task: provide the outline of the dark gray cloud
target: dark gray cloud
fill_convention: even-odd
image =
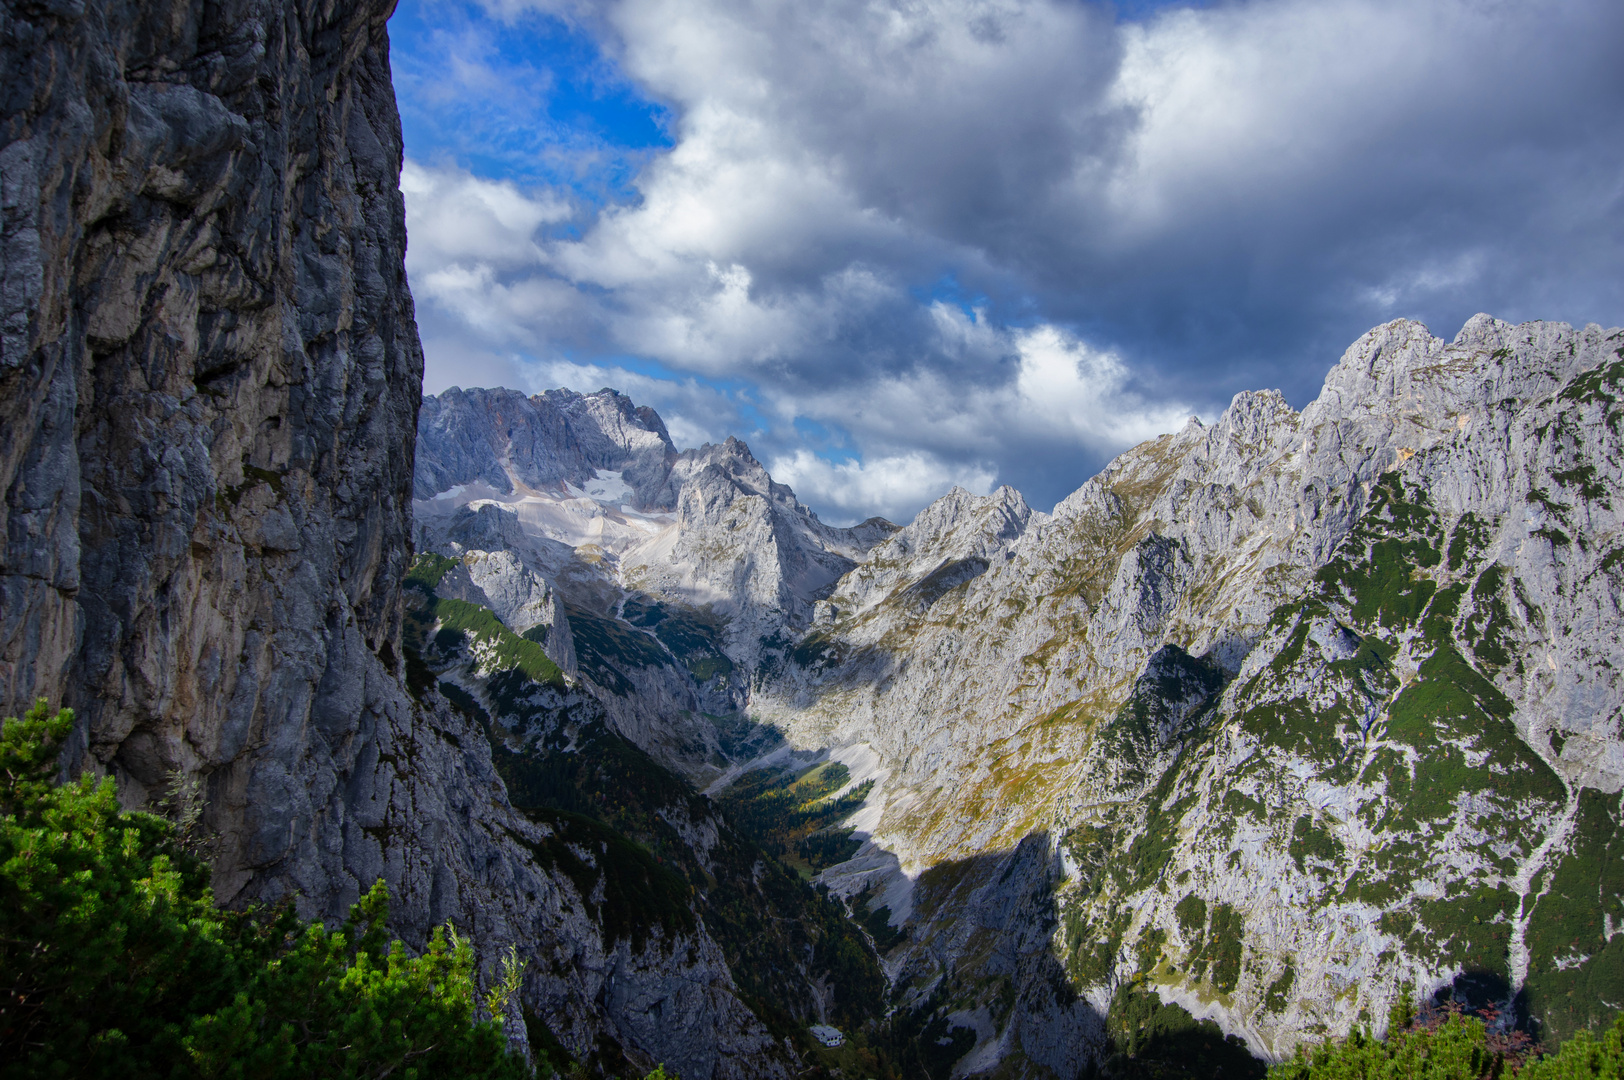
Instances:
[[[678,439],[740,433],[828,517],[905,516],[950,484],[1016,483],[1038,506],[1055,502],[1122,446],[1222,406],[1236,390],[1276,385],[1300,406],[1347,343],[1374,323],[1415,316],[1446,336],[1479,309],[1510,319],[1624,322],[1624,64],[1624,6],[1609,2],[1507,3],[1496,0],[1252,0],[1118,24],[1101,6],[1040,0],[782,3],[759,0],[618,0],[578,23],[602,37],[624,76],[670,107],[673,148],[650,159],[636,179],[637,201],[600,210],[560,233],[567,199],[443,165],[408,174],[412,278],[430,358],[429,390],[479,380],[524,385],[611,382],[668,413]],[[509,3],[495,13],[521,33],[529,5]]]

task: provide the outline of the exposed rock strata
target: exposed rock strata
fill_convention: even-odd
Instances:
[[[886,962],[911,980],[904,1001],[946,1008],[977,1038],[961,1072],[1013,1061],[1038,1072],[1053,1039],[1092,1047],[1116,987],[1137,974],[1162,996],[1245,1036],[1258,1054],[1285,1054],[1304,1035],[1380,1018],[1401,984],[1429,989],[1468,974],[1482,991],[1521,987],[1554,1038],[1599,1019],[1590,1002],[1624,976],[1610,928],[1624,924],[1624,886],[1604,868],[1624,845],[1618,566],[1624,331],[1536,323],[1514,326],[1479,315],[1447,342],[1402,319],[1369,332],[1331,369],[1320,397],[1299,413],[1274,392],[1242,393],[1211,428],[1198,423],[1126,452],[1046,515],[1010,491],[947,494],[900,532],[875,527],[855,546],[792,528],[794,499],[746,466],[713,487],[696,465],[719,447],[683,455],[672,469],[684,528],[665,521],[658,544],[634,536],[597,562],[541,569],[559,589],[600,590],[602,614],[722,612],[735,703],[789,738],[768,760],[871,760],[875,788],[851,824],[865,844],[821,879],[839,894],[885,906],[908,933]],[[976,906],[1001,881],[1036,875],[1057,891],[1054,905],[985,926]],[[1091,1004],[1073,1016],[1038,963],[1006,963],[1043,927],[1072,984]],[[674,653],[639,677],[699,694]],[[728,751],[719,721],[714,745],[700,731],[663,752]],[[1556,928],[1579,914],[1607,930],[1570,942]],[[748,743],[717,768],[723,785],[752,751]],[[962,886],[931,885],[943,867],[963,867]],[[769,573],[728,579],[716,569],[745,563]]]

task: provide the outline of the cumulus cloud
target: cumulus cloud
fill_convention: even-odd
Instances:
[[[1510,317],[1624,322],[1624,82],[1612,45],[1624,37],[1624,7],[1602,0],[1532,4],[1453,0],[1248,0],[1117,23],[1105,7],[1057,0],[834,0],[816,5],[746,0],[615,0],[601,5],[493,0],[488,9],[517,34],[538,10],[595,34],[618,71],[670,110],[671,149],[646,159],[629,200],[582,212],[557,190],[494,182],[450,166],[412,165],[406,176],[413,280],[435,385],[444,340],[533,377],[610,372],[695,440],[737,431],[843,512],[902,507],[924,482],[1012,481],[1040,505],[1062,497],[1113,452],[1253,387],[1278,386],[1301,405],[1346,344],[1375,321],[1418,316],[1446,336],[1478,309]]]
[[[1002,408],[1012,423],[1025,418],[1047,427],[1057,435],[1106,452],[1137,443],[1177,428],[1191,414],[1187,405],[1165,402],[1150,404],[1124,390],[1129,374],[1118,356],[1091,348],[1052,326],[1042,326],[1016,334],[1019,365],[1010,400]]]
[[[881,456],[904,456],[913,450],[978,471],[992,466],[999,480],[1032,492],[1044,490],[1045,467],[1057,469],[1055,491],[1070,492],[1101,462],[1130,445],[1180,427],[1193,412],[1213,416],[1215,409],[1178,400],[1149,400],[1134,389],[1130,372],[1118,357],[1096,350],[1063,329],[1048,324],[1012,331],[989,327],[943,305],[936,312],[946,338],[960,340],[969,354],[999,358],[991,363],[1010,377],[998,383],[960,379],[936,365],[920,364],[905,372],[882,374],[863,382],[859,393],[837,385],[796,394],[764,389],[759,399],[766,413],[790,421],[800,417],[843,428],[857,445]]]
[[[521,192],[513,182],[484,180],[458,168],[429,169],[409,160],[403,164],[400,186],[410,213],[409,269],[441,270],[448,265],[513,269],[535,265],[542,260],[535,234],[542,225],[567,219],[571,213],[567,202],[549,193],[537,197]]]
[[[834,462],[820,458],[804,447],[785,456],[770,458],[766,464],[774,479],[792,486],[802,500],[820,508],[820,516],[832,524],[846,526],[875,515],[906,522],[916,511],[957,485],[978,494],[988,494],[996,482],[997,470],[990,465],[954,464],[921,452]]]

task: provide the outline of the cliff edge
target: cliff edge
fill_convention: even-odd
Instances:
[[[664,932],[628,934],[608,926],[588,879],[606,872],[587,852],[574,880],[535,859],[558,831],[512,809],[481,727],[430,689],[407,692],[400,635],[422,361],[405,273],[400,128],[388,67],[388,0],[57,0],[0,7],[0,491],[0,711],[17,714],[37,696],[75,708],[79,721],[65,768],[115,776],[124,805],[182,818],[195,810],[222,904],[294,897],[306,917],[335,918],[381,875],[390,883],[394,929],[413,943],[446,918],[473,935],[483,965],[513,942],[528,963],[510,1031],[547,1030],[575,1055],[631,1068],[664,1060],[687,1077],[783,1075],[790,1059],[739,999],[716,942],[690,920]]]

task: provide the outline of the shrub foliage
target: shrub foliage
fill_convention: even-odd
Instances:
[[[533,1075],[523,1058],[509,1051],[499,1019],[476,1022],[472,947],[448,926],[436,931],[422,954],[414,957],[386,935],[387,889],[379,880],[339,930],[301,924],[290,908],[220,911],[214,904],[207,866],[185,851],[172,825],[155,815],[121,812],[111,780],[80,779],[56,785],[56,748],[73,725],[70,711],[52,714],[42,700],[21,719],[6,719],[0,738],[0,1078],[71,1077],[194,1077],[269,1080],[299,1077],[521,1077]],[[500,1018],[501,990],[483,1006]],[[511,970],[501,989],[514,990],[518,974]]]
[[[1388,1039],[1379,1041],[1367,1031],[1356,1031],[1345,1040],[1329,1040],[1315,1046],[1300,1046],[1295,1057],[1269,1069],[1269,1080],[1498,1080],[1515,1076],[1520,1080],[1618,1080],[1624,1076],[1624,1015],[1598,1038],[1583,1030],[1563,1043],[1558,1052],[1542,1057],[1541,1048],[1521,1032],[1503,1029],[1493,1008],[1475,1017],[1451,1005],[1417,1012],[1407,994],[1390,1011]]]

